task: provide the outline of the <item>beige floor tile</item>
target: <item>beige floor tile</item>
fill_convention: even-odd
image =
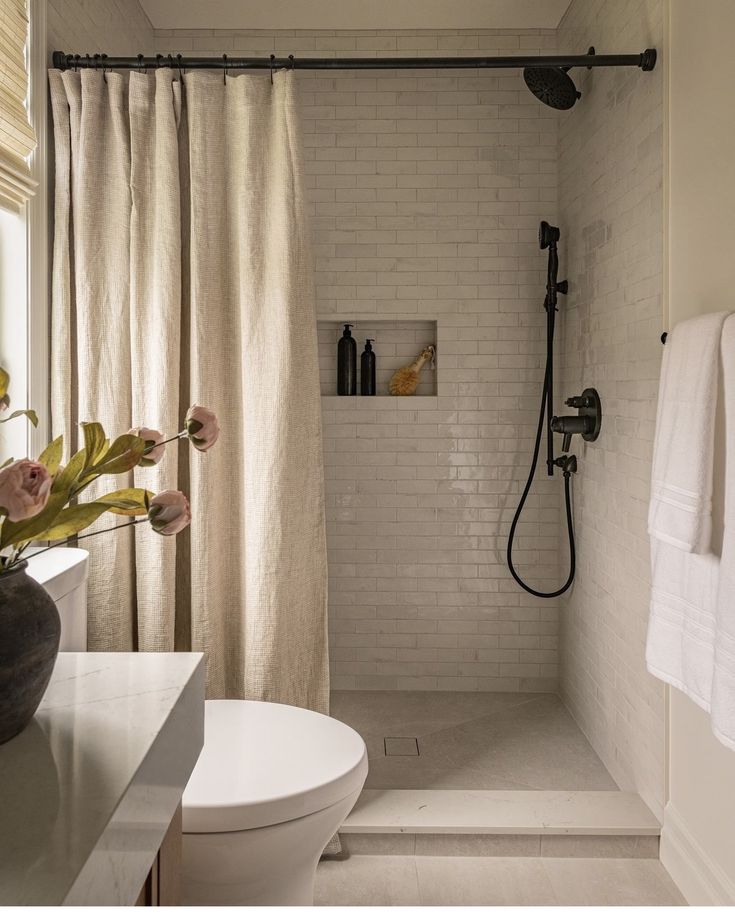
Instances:
[[[416,857],[421,904],[427,906],[497,906],[552,905],[556,903],[555,895],[541,858],[443,858]]]
[[[542,862],[548,874],[557,900],[560,905],[622,906],[636,905],[687,905],[680,893],[659,861],[655,859],[577,858],[542,858]]]
[[[315,886],[315,906],[412,906],[419,905],[417,878],[414,858],[399,856],[354,856],[344,860],[322,860],[318,867]]]

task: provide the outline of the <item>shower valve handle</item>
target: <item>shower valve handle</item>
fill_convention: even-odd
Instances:
[[[574,408],[585,408],[593,406],[593,400],[591,396],[587,395],[569,397],[565,401],[565,405]]]
[[[585,441],[593,441],[597,439],[601,428],[602,411],[600,399],[596,390],[592,388],[586,388],[581,395],[568,398],[565,404],[578,410],[578,415],[554,416],[550,422],[550,428],[554,432],[563,434],[563,452],[569,452],[572,436],[579,433]]]

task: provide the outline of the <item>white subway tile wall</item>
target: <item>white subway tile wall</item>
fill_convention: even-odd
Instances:
[[[106,53],[110,55],[134,55],[140,52],[147,54],[154,54],[154,35],[152,27],[138,0],[47,0],[47,44],[50,51],[59,50],[69,53]]]
[[[603,430],[596,444],[574,446],[580,457],[580,473],[575,479],[575,515],[578,544],[578,577],[573,591],[562,602],[562,685],[564,701],[621,788],[638,791],[660,818],[664,801],[665,757],[665,718],[664,685],[646,673],[644,656],[650,586],[646,519],[659,366],[662,357],[663,161],[663,70],[661,62],[652,74],[630,69],[572,72],[583,95],[577,106],[560,120],[559,155],[559,195],[562,230],[561,255],[571,290],[560,315],[563,338],[563,391],[565,396],[591,385],[599,390],[603,404]],[[638,52],[649,46],[661,49],[663,42],[663,0],[630,0],[615,4],[598,0],[575,0],[559,29],[559,50],[578,53],[593,41],[600,53]]]
[[[438,321],[440,339],[438,396],[409,398],[324,398],[323,409],[329,549],[332,686],[337,689],[548,690],[557,688],[557,605],[525,595],[513,582],[504,563],[506,537],[530,459],[542,374],[545,262],[536,240],[538,221],[557,218],[557,115],[531,98],[519,72],[459,71],[300,72],[306,175],[312,222],[319,313],[327,318],[375,317]],[[190,32],[156,31],[157,51],[208,54],[240,52],[302,56],[453,55],[554,52],[554,31],[400,32]],[[558,580],[558,483],[542,477],[529,503],[515,553],[521,570],[539,587],[548,588]]]

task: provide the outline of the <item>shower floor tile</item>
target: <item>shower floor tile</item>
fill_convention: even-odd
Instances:
[[[331,700],[331,715],[351,726],[362,735],[368,748],[370,767],[366,789],[557,790],[617,790],[616,784],[558,697],[552,694],[373,691],[334,691]],[[385,739],[416,737],[420,755],[386,755]]]

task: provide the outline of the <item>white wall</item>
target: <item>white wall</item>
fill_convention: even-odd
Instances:
[[[556,689],[557,606],[541,602],[514,586],[504,561],[505,538],[529,463],[542,378],[545,259],[537,244],[538,222],[556,217],[556,113],[538,103],[526,90],[520,73],[456,71],[300,73],[307,181],[314,241],[319,316],[348,320],[365,317],[355,334],[369,335],[369,317],[438,321],[438,397],[323,399],[329,552],[332,683],[335,688],[519,691]],[[157,50],[220,54],[234,49],[301,56],[537,53],[554,50],[554,32],[423,32],[156,33]],[[525,574],[543,588],[557,582],[557,482],[540,480],[519,535],[517,559]],[[379,363],[403,364],[395,343],[380,340],[374,344]]]
[[[685,0],[671,0],[669,32],[669,185],[668,189],[669,239],[668,305],[670,325],[697,314],[735,308],[732,280],[732,262],[735,249],[735,113],[730,84],[731,38],[735,31],[735,5],[729,0],[708,0],[705,6]],[[708,715],[677,691],[670,691],[670,763],[669,796],[662,839],[662,859],[685,896],[693,903],[735,903],[735,754],[717,741],[710,731]]]
[[[583,97],[559,122],[559,188],[562,270],[569,278],[569,296],[561,300],[562,362],[558,398],[579,393],[584,386],[596,386],[602,398],[603,418],[600,439],[587,445],[576,438],[572,447],[579,457],[579,473],[574,479],[578,564],[576,584],[561,602],[561,682],[564,701],[621,788],[639,792],[654,812],[663,815],[665,774],[665,687],[646,672],[644,655],[650,591],[649,549],[646,525],[656,399],[661,356],[663,249],[663,71],[660,63],[652,73],[626,68],[572,72]],[[661,46],[663,34],[663,0],[630,0],[624,3],[595,0],[574,0],[559,29],[559,51],[579,53],[593,42],[599,53],[628,53]]]
[[[151,55],[154,51],[152,27],[138,0],[47,0],[47,43],[50,51],[59,50],[69,53],[92,54],[98,52],[110,55],[134,55],[140,52]]]

